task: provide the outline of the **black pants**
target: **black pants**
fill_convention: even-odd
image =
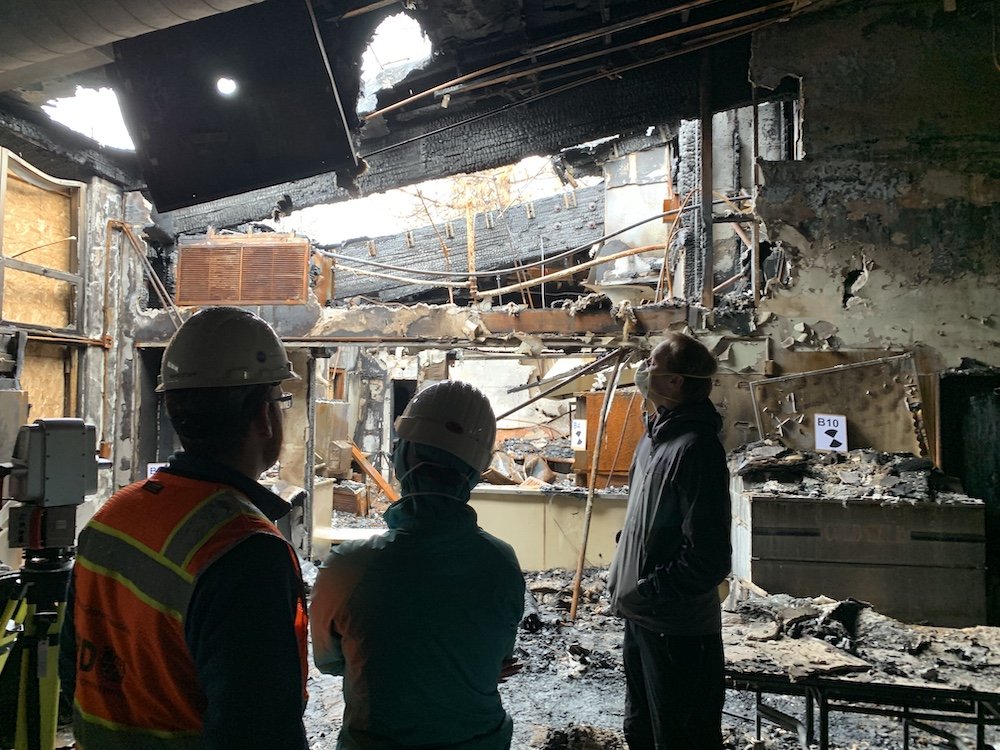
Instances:
[[[722,747],[721,716],[725,696],[723,648],[721,634],[701,636],[673,636],[652,631],[625,620],[623,654],[626,677],[626,698],[624,732],[630,750],[718,750]]]

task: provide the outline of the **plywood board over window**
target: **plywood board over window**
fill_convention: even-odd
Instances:
[[[6,150],[0,149],[0,292],[0,317],[7,322],[74,331],[78,331],[82,281],[77,239],[83,188],[82,183],[52,178],[37,170]]]
[[[25,363],[22,379],[22,386],[27,391],[29,400],[29,421],[42,418],[58,418],[77,414],[76,403],[77,359],[73,347],[34,341],[29,341],[25,353]]]
[[[0,148],[0,323],[25,331],[28,338],[20,380],[30,403],[29,419],[75,416],[78,412],[78,346],[72,342],[81,332],[80,320],[83,303],[83,265],[78,244],[84,189],[83,183],[57,179],[44,174],[5,149]]]

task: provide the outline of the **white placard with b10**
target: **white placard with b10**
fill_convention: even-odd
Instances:
[[[848,452],[847,429],[847,420],[844,415],[828,414],[822,414],[816,413],[814,417],[815,448],[819,451],[829,451]]]
[[[586,446],[587,424],[587,419],[573,419],[571,423],[571,448],[575,451],[586,451]]]

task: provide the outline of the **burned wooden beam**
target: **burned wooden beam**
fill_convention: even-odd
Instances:
[[[625,323],[614,316],[611,310],[585,310],[575,313],[565,309],[548,309],[544,310],[523,310],[512,316],[504,311],[491,311],[480,313],[483,324],[493,335],[512,334],[517,333],[540,336],[551,335],[585,337],[590,334],[604,336],[618,336],[622,334]],[[653,334],[667,330],[670,326],[687,321],[688,307],[649,306],[632,309],[638,322],[632,332],[639,334]]]

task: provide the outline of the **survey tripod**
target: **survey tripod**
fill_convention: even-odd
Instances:
[[[45,419],[20,427],[10,463],[0,464],[0,479],[8,477],[9,496],[4,501],[11,502],[8,533],[11,548],[24,548],[23,565],[17,572],[6,575],[9,592],[0,603],[0,675],[7,667],[15,647],[20,653],[14,750],[54,750],[58,715],[59,693],[58,660],[59,636],[65,612],[66,593],[73,562],[76,528],[76,507],[97,488],[96,428],[78,419]]]

